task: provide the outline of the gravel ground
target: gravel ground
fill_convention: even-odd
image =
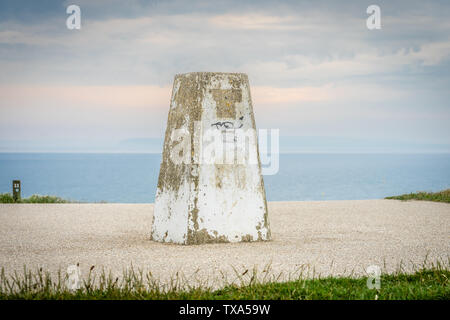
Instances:
[[[266,274],[266,280],[276,277],[281,281],[301,273],[305,276],[320,275],[364,275],[368,266],[377,265],[385,272],[394,272],[401,264],[406,271],[411,271],[415,266],[440,259],[448,263],[450,248],[450,204],[418,201],[403,202],[395,200],[362,200],[358,201],[278,202],[269,202],[269,214],[273,240],[269,242],[222,244],[212,244],[189,246],[157,243],[149,240],[153,209],[153,204],[0,204],[0,266],[4,267],[6,272],[22,271],[24,265],[32,269],[40,267],[53,273],[59,269],[64,270],[70,265],[79,263],[83,274],[87,274],[90,267],[94,265],[97,272],[103,268],[118,276],[129,266],[149,272],[165,283],[178,272],[189,283],[204,281],[214,286],[237,281],[237,275],[244,273],[243,279],[252,275],[252,269],[257,268],[260,279]]]

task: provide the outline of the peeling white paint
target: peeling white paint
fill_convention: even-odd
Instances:
[[[219,122],[232,123],[241,130],[249,132],[248,151],[244,158],[244,163],[225,164],[217,155],[208,163],[177,164],[172,170],[182,171],[184,176],[177,176],[176,187],[159,186],[156,194],[152,238],[157,241],[179,243],[184,244],[210,242],[231,242],[261,240],[270,240],[270,234],[267,215],[267,207],[258,152],[257,137],[247,76],[243,74],[203,73],[194,73],[176,76],[168,120],[181,124],[182,128],[178,128],[172,123],[168,123],[168,127],[187,130],[193,127],[193,121],[200,120],[200,125],[196,123],[194,135],[194,145],[191,152],[194,160],[202,159],[201,155],[204,150],[204,145],[195,143],[206,137],[207,133],[215,129],[226,135],[224,153],[227,159],[234,161],[234,154],[237,147],[235,129],[227,129],[215,124]],[[190,92],[201,108],[201,119],[190,119],[186,95],[179,97],[182,81],[188,79],[199,83],[197,93]],[[170,131],[166,136],[165,148],[173,143]],[[218,117],[218,114],[235,114],[235,118],[227,117]],[[161,166],[160,179],[168,176]],[[169,155],[163,152],[163,162],[168,160]],[[184,113],[176,113],[175,108],[183,108]],[[178,166],[186,166],[184,171]],[[218,96],[222,104],[218,105]],[[231,101],[232,93],[235,100]],[[237,97],[242,97],[240,101]]]

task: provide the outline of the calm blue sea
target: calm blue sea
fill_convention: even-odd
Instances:
[[[267,197],[268,201],[297,200],[332,200],[371,199],[418,191],[438,191],[450,187],[450,154],[284,154],[280,157],[280,169],[278,175],[264,176]],[[27,197],[33,194],[55,195],[68,199],[86,202],[99,202],[146,203],[154,201],[161,156],[157,154],[74,154],[0,153],[0,193],[11,192],[12,179],[20,179],[22,183],[22,196]]]

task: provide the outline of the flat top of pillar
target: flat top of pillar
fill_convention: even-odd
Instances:
[[[248,78],[247,74],[243,73],[237,73],[217,72],[188,72],[190,73],[186,73],[176,74],[175,77],[182,77],[197,76],[204,77],[223,76],[230,76],[239,77]]]

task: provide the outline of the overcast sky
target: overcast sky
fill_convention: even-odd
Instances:
[[[256,119],[258,128],[279,128],[281,137],[300,137],[282,140],[290,151],[325,151],[332,146],[334,151],[450,151],[450,2],[446,1],[177,1],[17,1],[1,0],[0,5],[0,151],[113,151],[134,150],[156,152],[160,145],[149,141],[160,141],[165,129],[174,74],[195,71],[245,72],[249,75]],[[66,7],[75,3],[81,7],[81,30],[69,30],[66,26]],[[367,7],[376,3],[381,9],[381,30],[370,30],[366,27]]]

